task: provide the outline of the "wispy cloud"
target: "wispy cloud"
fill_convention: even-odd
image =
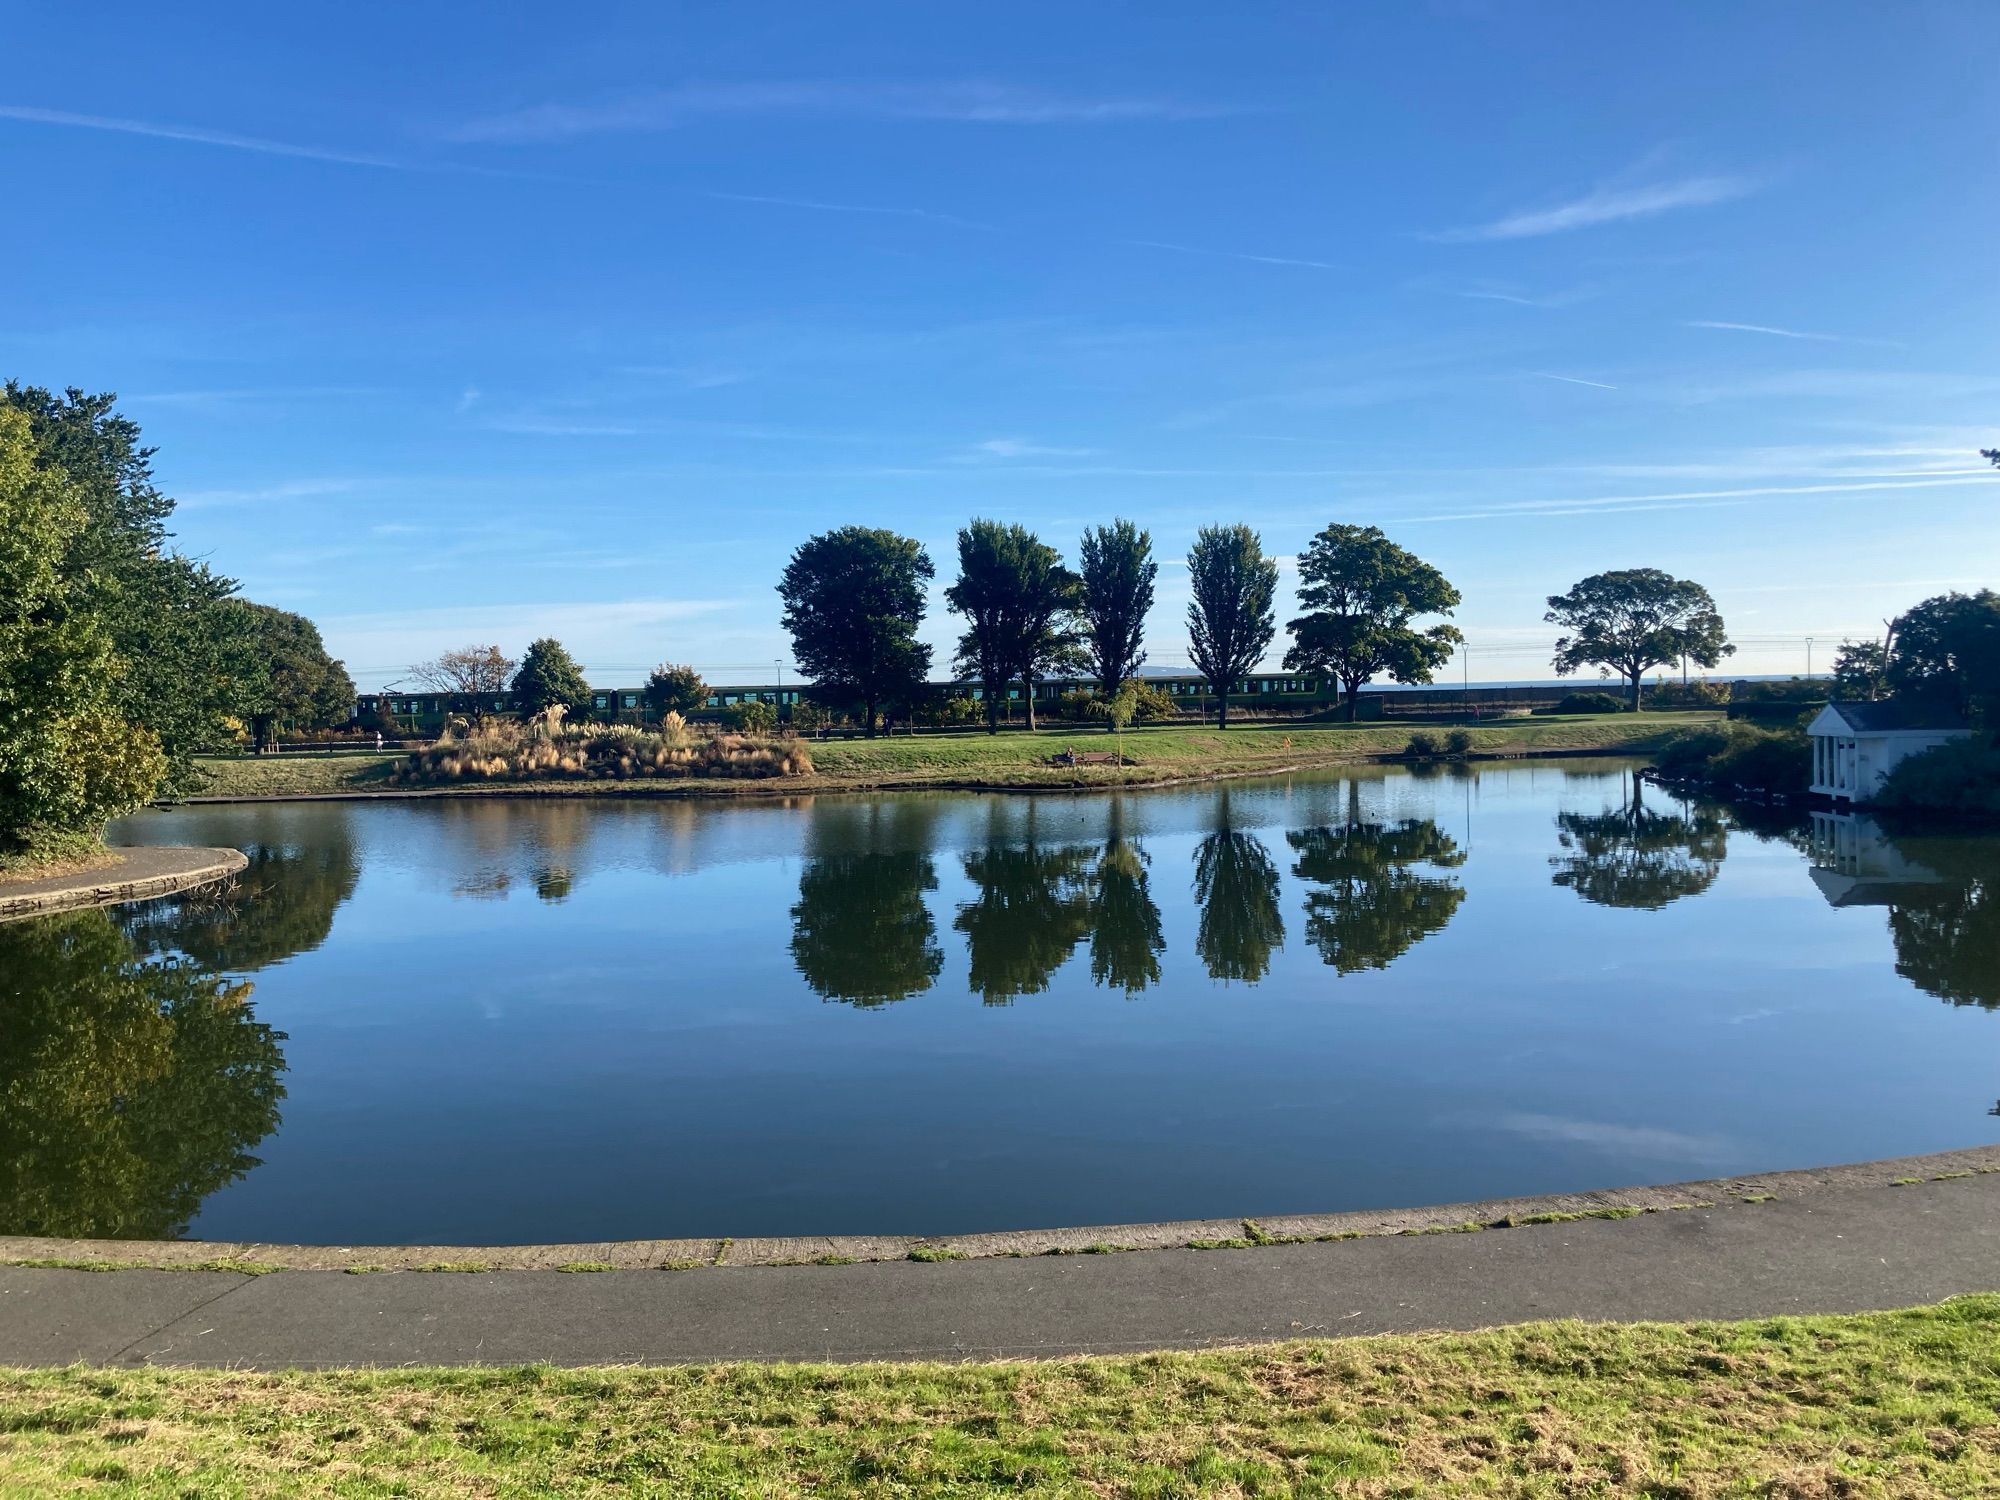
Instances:
[[[1618,386],[1602,382],[1544,371],[1527,372],[1537,378],[1605,390],[1618,390]]]
[[[1228,112],[1217,107],[1156,98],[1063,96],[981,81],[916,83],[811,81],[696,84],[628,93],[587,103],[553,102],[470,120],[447,131],[446,138],[457,142],[514,143],[564,140],[591,134],[666,130],[703,119],[778,115],[817,116],[1020,125],[1120,122],[1200,118]]]
[[[881,216],[925,220],[978,231],[993,232],[996,226],[947,213],[914,207],[865,205],[781,196],[712,191],[704,195],[714,200],[852,215]]]
[[[1095,454],[1098,450],[1085,447],[1065,447],[1044,445],[1013,438],[995,438],[974,444],[956,459],[960,462],[974,462],[1023,458],[1064,457],[1086,457]]]
[[[190,509],[278,502],[348,493],[355,489],[355,482],[348,480],[310,480],[285,482],[255,487],[212,489],[180,493],[176,500],[177,506]]]
[[[1927,474],[1804,485],[1780,485],[1530,501],[1442,513],[1398,517],[1399,524],[1461,521],[1500,518],[1524,519],[1592,514],[1737,507],[1757,500],[1892,491],[1952,488],[1996,482],[1988,471],[1968,470],[1956,475]]]
[[[198,127],[14,105],[0,105],[0,118],[45,125],[133,135],[285,157],[388,170],[411,170],[410,164],[383,157],[243,135]]]
[[[1550,208],[1520,211],[1483,224],[1440,231],[1426,237],[1443,242],[1494,241],[1544,236],[1610,223],[1651,217],[1681,209],[1707,206],[1743,198],[1756,191],[1758,183],[1745,177],[1716,175],[1692,177],[1628,187],[1604,187]]]
[[[1121,242],[1128,245],[1198,256],[1225,258],[1262,264],[1330,271],[1346,269],[1338,264],[1312,259],[1278,256],[1142,239],[1128,239]]]
[[[1840,335],[1794,330],[1776,326],[1717,320],[1689,320],[1683,325],[1690,328],[1759,334],[1794,340],[1843,343],[1876,342],[1855,339]]]
[[[463,415],[471,411],[482,399],[482,393],[478,388],[468,387],[463,390],[454,407],[455,414]]]

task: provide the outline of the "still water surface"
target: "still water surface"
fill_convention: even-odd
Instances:
[[[148,813],[118,826],[122,841],[237,845],[253,859],[236,892],[0,926],[0,1231],[385,1243],[965,1230],[1387,1206],[1734,1173],[1958,1147],[2000,1136],[2000,840],[1891,838],[1863,819],[1773,820],[1678,802],[1609,761],[1514,766],[1424,777],[1369,771],[1117,796],[827,798],[784,805],[506,800],[241,806]]]

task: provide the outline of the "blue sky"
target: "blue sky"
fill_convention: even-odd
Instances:
[[[1328,521],[1377,523],[1460,585],[1474,680],[1547,675],[1543,597],[1600,568],[1659,565],[1710,585],[1752,671],[1793,670],[1930,591],[2000,582],[2000,480],[1975,455],[1999,439],[2000,33],[1987,3],[1437,4],[587,6],[15,7],[0,82],[0,150],[11,231],[0,238],[0,373],[115,392],[157,445],[182,544],[242,580],[246,595],[311,614],[366,686],[447,645],[557,634],[607,683],[673,657],[727,681],[765,677],[785,649],[772,588],[788,550],[811,531],[857,521],[921,537],[949,582],[954,530],[973,514],[1026,522],[1072,555],[1083,525],[1125,514],[1177,560],[1201,523],[1248,520],[1287,561]],[[1184,571],[1166,568],[1149,648],[1155,664],[1185,663]],[[927,632],[942,648],[956,632],[938,601]]]

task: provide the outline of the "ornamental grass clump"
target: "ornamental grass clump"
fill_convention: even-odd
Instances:
[[[656,729],[617,725],[492,722],[441,738],[437,743],[406,758],[394,776],[399,782],[421,784],[488,781],[611,780],[674,778],[759,778],[809,774],[814,769],[808,748],[798,739],[768,734],[711,733],[695,729],[674,713]]]

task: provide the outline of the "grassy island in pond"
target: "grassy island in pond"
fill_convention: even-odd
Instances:
[[[722,1366],[663,1369],[415,1369],[300,1373],[81,1368],[0,1373],[11,1438],[0,1450],[0,1488],[15,1494],[89,1489],[102,1495],[534,1495],[632,1488],[649,1494],[880,1495],[1376,1496],[1445,1493],[1630,1496],[1972,1495],[2000,1487],[2000,1298],[1983,1295],[1901,1312],[1685,1325],[1533,1324],[1468,1334],[1299,1342],[1240,1349],[986,1365]]]
[[[698,771],[651,783],[567,774],[552,780],[502,774],[437,778],[431,785],[456,792],[534,790],[808,792],[870,787],[1045,787],[1133,785],[1265,772],[1404,755],[1416,729],[1411,724],[1304,724],[1240,726],[1221,733],[1212,726],[1168,725],[1133,728],[1121,737],[1127,764],[1054,764],[1061,751],[1109,752],[1114,739],[1100,730],[950,734],[797,742],[792,765],[811,768],[728,778]],[[1649,754],[1681,730],[1717,721],[1718,715],[1698,712],[1563,716],[1467,721],[1472,756],[1588,752]],[[228,797],[324,796],[421,789],[426,783],[398,778],[409,757],[395,754],[344,753],[219,759],[202,763],[213,779],[204,795]]]

